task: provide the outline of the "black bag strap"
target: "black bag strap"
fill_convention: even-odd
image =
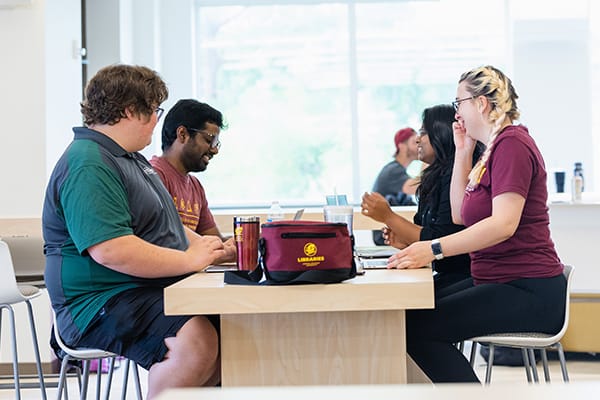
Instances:
[[[332,270],[310,270],[302,272],[292,279],[282,281],[274,280],[264,262],[267,251],[264,238],[259,238],[259,262],[256,268],[252,271],[224,271],[224,282],[229,284],[248,285],[289,285],[319,283],[333,283],[356,277],[356,265],[354,257],[352,257],[351,266],[349,273]],[[351,236],[351,246],[354,250],[354,236]],[[266,279],[261,282],[263,275],[263,271]]]
[[[252,271],[224,271],[224,282],[229,284],[248,285],[259,285],[263,275],[262,269],[260,265]]]
[[[328,270],[311,270],[302,272],[293,279],[282,281],[278,281],[271,279],[267,279],[261,282],[262,276],[262,270],[260,266],[253,271],[224,271],[224,282],[229,284],[248,285],[290,285],[303,284],[326,283],[335,283],[352,278],[356,275],[356,266],[353,259],[350,273],[344,273],[340,271]]]

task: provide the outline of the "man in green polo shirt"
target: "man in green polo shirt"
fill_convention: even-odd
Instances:
[[[167,387],[213,385],[219,382],[218,333],[214,322],[203,316],[165,316],[163,308],[163,287],[230,255],[232,249],[215,236],[201,236],[183,226],[169,194],[146,159],[138,152],[150,143],[153,130],[163,111],[159,106],[168,96],[166,85],[156,72],[141,66],[113,65],[99,70],[86,87],[85,99],[81,104],[85,127],[74,128],[75,137],[56,165],[48,184],[42,217],[46,259],[45,278],[61,337],[70,346],[101,348],[132,359],[149,371],[148,398],[152,398]]]

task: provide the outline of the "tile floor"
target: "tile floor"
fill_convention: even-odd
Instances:
[[[567,354],[567,363],[569,375],[572,382],[595,380],[600,382],[600,360],[591,360],[592,357],[571,357]],[[492,382],[503,382],[526,383],[524,367],[514,367],[494,366],[492,376]],[[110,399],[120,399],[123,382],[122,369],[116,369],[113,379]],[[22,389],[22,400],[40,400],[40,394],[39,389]],[[550,372],[552,380],[560,382],[562,378],[558,361],[550,361]],[[77,382],[76,378],[69,378],[69,399],[78,399],[77,388]],[[478,355],[476,362],[476,370],[482,380],[485,376],[485,361]],[[127,399],[137,399],[135,389],[130,375],[127,387]],[[88,391],[88,398],[95,399],[96,375],[92,374],[90,378],[90,387]],[[0,400],[16,399],[14,390],[0,390]],[[140,376],[143,393],[145,397],[147,375],[146,371],[140,368]],[[48,388],[47,393],[48,399],[56,399],[56,388]],[[538,364],[538,372],[543,380],[543,372],[540,364]],[[466,353],[469,349],[467,344]],[[52,378],[51,383],[56,381]]]

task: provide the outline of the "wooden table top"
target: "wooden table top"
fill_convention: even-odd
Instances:
[[[432,271],[428,268],[410,270],[369,270],[365,274],[338,284],[289,285],[285,286],[251,286],[224,284],[222,273],[196,273],[170,286],[165,289],[165,311],[167,315],[241,314],[303,312],[340,311],[392,310],[434,308],[434,302]]]

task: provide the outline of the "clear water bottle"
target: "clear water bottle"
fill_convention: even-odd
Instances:
[[[581,178],[581,190],[583,193],[584,189],[584,178],[582,164],[581,162],[577,162],[575,163],[574,172],[574,176],[580,176]]]
[[[273,201],[269,210],[268,209],[267,222],[275,222],[280,221],[284,219],[284,215],[283,210],[280,205],[278,201]]]
[[[582,201],[582,193],[584,190],[584,181],[582,163],[580,162],[575,162],[574,170],[571,184],[572,202],[577,203]]]

